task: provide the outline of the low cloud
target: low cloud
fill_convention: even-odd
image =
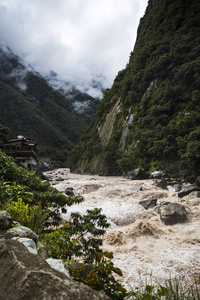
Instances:
[[[62,0],[25,0],[0,0],[0,41],[5,43],[11,48],[13,52],[29,62],[38,71],[44,74],[50,69],[53,70],[64,78],[75,82],[84,89],[91,83],[93,79],[101,79],[104,88],[110,87],[119,70],[123,69],[128,61],[130,53],[133,49],[136,37],[136,33],[140,18],[143,16],[148,0],[126,0],[122,2],[121,0]]]

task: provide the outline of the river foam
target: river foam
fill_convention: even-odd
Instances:
[[[67,214],[63,215],[64,220],[68,218],[71,212],[85,213],[87,209],[102,208],[102,213],[107,216],[108,221],[111,225],[103,239],[103,246],[105,251],[113,251],[114,255],[114,264],[122,270],[123,274],[122,282],[129,288],[137,287],[144,283],[150,278],[154,284],[157,281],[161,282],[168,278],[178,277],[184,283],[192,283],[194,279],[198,277],[200,272],[200,198],[191,198],[189,195],[182,198],[177,197],[177,192],[165,190],[156,186],[154,180],[145,180],[135,181],[120,177],[104,177],[102,176],[71,174],[68,169],[58,169],[58,170],[46,172],[47,176],[52,178],[52,183],[54,187],[61,191],[65,191],[66,187],[73,187],[75,193],[84,196],[85,200],[83,203],[67,208]],[[176,202],[185,205],[189,216],[188,222],[171,226],[167,226],[162,223],[158,212],[158,206],[152,209],[146,210],[138,203],[142,200],[148,200],[156,197],[158,205],[165,201],[172,202]],[[64,181],[55,181],[59,177]]]

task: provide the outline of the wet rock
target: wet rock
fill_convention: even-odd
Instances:
[[[53,179],[56,181],[64,181],[64,178],[59,177],[57,178]]]
[[[61,259],[57,259],[49,258],[45,260],[47,261],[46,262],[54,269],[64,274],[68,277],[70,278],[69,268],[68,270],[66,267],[67,266]]]
[[[32,239],[26,238],[21,238],[16,237],[12,238],[12,240],[16,240],[21,243],[27,248],[29,252],[33,254],[38,255],[37,248],[35,243]]]
[[[24,226],[16,226],[18,227],[14,227],[10,229],[5,233],[4,238],[7,239],[12,239],[14,237],[30,238],[31,239],[35,242],[37,241],[37,235],[30,229]]]
[[[150,173],[150,178],[158,179],[163,177],[165,174],[163,171],[155,171]]]
[[[134,186],[130,189],[133,191],[142,191],[142,189],[143,191],[142,186],[135,185],[137,186]]]
[[[183,197],[190,194],[191,192],[195,190],[195,189],[193,185],[189,185],[189,186],[182,187],[184,188],[179,192],[178,193],[178,197],[182,198]]]
[[[157,204],[157,198],[152,198],[154,199],[144,200],[140,201],[139,204],[141,205],[147,210],[156,206]]]
[[[200,191],[194,191],[190,193],[189,196],[192,198],[200,198]]]
[[[183,181],[182,183],[180,179],[175,180],[170,178],[167,178],[166,181],[167,185],[167,189],[170,191],[175,192],[179,192],[182,188]]]
[[[174,203],[166,202],[167,203],[163,203],[159,208],[160,218],[162,222],[166,225],[172,225],[174,224],[187,222],[187,214],[186,209],[184,205],[178,203]]]
[[[84,185],[85,193],[89,193],[97,190],[102,187],[100,186],[102,185],[94,184],[86,184],[88,185]]]
[[[181,185],[178,183],[173,184],[167,185],[167,187],[168,191],[177,192],[179,192],[181,189]]]
[[[149,173],[139,168],[138,169],[134,169],[129,172],[128,172],[126,177],[129,179],[133,180],[148,179],[149,177]]]
[[[1,286],[0,299],[16,300],[35,299],[39,300],[50,299],[58,300],[62,299],[73,300],[105,300],[111,299],[104,295],[103,295],[83,284],[72,280],[62,273],[55,270],[49,266],[47,262],[37,256],[30,253],[24,245],[14,240],[2,240],[0,243],[0,278]]]
[[[69,187],[65,189],[64,193],[68,196],[75,196],[75,193],[73,188],[71,187]]]
[[[167,189],[167,183],[165,179],[162,179],[158,180],[160,179],[155,179],[154,184],[158,187],[159,187],[163,189]]]
[[[11,216],[10,215],[7,211],[0,211],[0,229],[7,229],[11,227],[13,221]]]

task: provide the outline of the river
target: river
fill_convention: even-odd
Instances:
[[[51,184],[60,191],[65,191],[66,188],[72,187],[76,193],[82,195],[85,199],[84,203],[67,208],[67,215],[63,215],[64,220],[72,212],[85,213],[87,209],[91,209],[97,207],[102,209],[102,213],[107,216],[108,221],[111,225],[107,231],[103,239],[103,247],[105,251],[112,251],[114,254],[113,264],[122,270],[123,274],[122,282],[129,289],[141,286],[146,281],[154,283],[158,282],[162,283],[168,278],[178,278],[184,283],[192,283],[195,278],[199,278],[200,270],[200,198],[192,198],[188,195],[180,199],[176,192],[163,189],[156,186],[154,179],[142,180],[131,180],[121,177],[108,177],[93,175],[82,175],[69,173],[69,169],[58,169],[44,173],[50,178]],[[154,208],[146,210],[138,202],[142,200],[152,199],[157,198],[158,205],[166,201],[180,203],[186,206],[187,211],[189,218],[187,223],[177,224],[171,226],[167,226],[162,223],[158,211],[158,206]]]

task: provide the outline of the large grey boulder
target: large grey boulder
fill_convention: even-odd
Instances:
[[[176,184],[168,184],[167,187],[168,191],[175,192],[179,192],[181,189],[181,185],[178,183],[174,183]]]
[[[37,239],[37,235],[30,229],[24,226],[16,226],[18,227],[14,227],[10,229],[5,233],[4,238],[7,239],[13,239],[11,238],[15,237],[29,238],[35,241],[36,243]]]
[[[21,243],[27,248],[29,252],[33,254],[38,255],[37,248],[35,243],[32,239],[26,238],[21,238],[15,237],[11,239],[16,240]]]
[[[183,197],[187,195],[188,195],[195,190],[194,186],[192,185],[187,186],[183,187],[181,191],[178,192],[178,197],[182,198]]]
[[[0,229],[7,229],[11,227],[13,221],[11,216],[10,215],[7,211],[0,211]]]
[[[95,291],[83,284],[72,280],[65,275],[53,269],[41,258],[28,252],[24,245],[14,240],[0,240],[0,247],[0,300],[25,300],[29,299],[34,300],[46,300],[50,299],[57,300],[92,300],[105,300],[110,298]]]
[[[167,191],[167,183],[165,179],[156,179],[155,178],[154,183],[157,187],[163,188],[161,189],[166,189]]]
[[[161,221],[166,225],[172,225],[174,224],[187,222],[187,212],[185,206],[181,204],[177,203],[174,203],[166,202],[161,205],[160,204],[159,210]]]
[[[70,277],[69,268],[68,270],[65,266],[67,265],[60,259],[57,259],[49,258],[45,260],[47,261],[46,262],[54,269],[64,274],[68,277]]]
[[[137,192],[142,191],[142,189],[143,191],[142,186],[136,185],[132,187],[131,190]]]

